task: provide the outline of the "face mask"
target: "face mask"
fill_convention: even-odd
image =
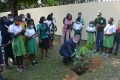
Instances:
[[[81,15],[78,15],[78,17],[81,17]]]
[[[34,26],[32,25],[30,26],[31,30]]]
[[[112,21],[107,22],[111,25],[112,23]]]
[[[23,18],[22,20],[24,23],[25,19],[25,18]]]
[[[10,18],[10,21],[13,22],[15,20],[12,18]]]
[[[95,26],[93,24],[89,24],[90,28],[91,27]]]

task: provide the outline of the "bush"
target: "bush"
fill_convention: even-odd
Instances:
[[[73,52],[72,57],[74,57],[74,61],[73,64],[75,65],[77,69],[72,70],[76,72],[78,73],[76,74],[82,74],[84,72],[89,71],[93,71],[99,67],[101,63],[101,59],[99,54],[98,53],[94,53],[93,50],[93,44],[91,43],[87,43],[86,45],[80,48],[80,47],[76,49],[74,53]]]

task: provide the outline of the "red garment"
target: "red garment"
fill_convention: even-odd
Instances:
[[[118,32],[120,33],[120,26],[119,24],[117,31]]]

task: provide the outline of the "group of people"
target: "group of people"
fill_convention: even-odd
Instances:
[[[119,50],[120,40],[120,20],[117,25],[116,23],[115,25],[114,20],[113,18],[109,18],[108,22],[105,21],[107,20],[103,17],[102,16],[102,12],[98,12],[97,16],[98,17],[94,19],[96,20],[91,20],[89,23],[89,24],[86,29],[87,37],[87,43],[89,43],[94,44],[95,42],[96,48],[95,53],[101,51],[105,54],[113,53],[115,47],[115,51],[114,53],[116,56]],[[63,19],[63,23],[64,25],[62,29],[62,33],[61,44],[62,45],[59,52],[60,52],[61,56],[63,56],[63,62],[64,64],[68,64],[69,60],[70,62],[71,56],[74,52],[74,51],[80,44],[82,29],[82,28],[86,26],[84,26],[84,21],[82,17],[82,13],[80,12],[79,11],[78,16],[74,22],[72,19],[72,15],[68,13],[66,17]],[[74,33],[75,36],[72,39],[71,37],[71,33],[73,29]],[[83,34],[82,36],[84,36]]]
[[[19,14],[21,15],[17,16],[10,14],[9,13],[7,17],[5,16],[0,18],[0,44],[0,64],[3,65],[5,61],[5,64],[7,69],[11,67],[9,66],[8,62],[8,58],[11,58],[14,65],[16,65],[18,66],[17,70],[21,72],[24,71],[24,65],[23,67],[24,58],[28,58],[30,61],[32,66],[33,66],[38,63],[35,58],[35,53],[36,55],[37,49],[36,38],[38,37],[40,52],[41,50],[41,58],[48,57],[48,49],[53,47],[54,46],[53,43],[55,35],[55,33],[57,30],[56,24],[56,20],[53,15],[53,13],[51,13],[45,18],[44,16],[40,17],[40,18],[39,22],[37,26],[35,26],[34,21],[31,17],[30,13],[27,13],[26,16],[23,14]],[[115,47],[115,55],[117,55],[118,49],[119,51],[120,37],[120,20],[119,22],[116,26],[114,23],[114,19],[112,18],[109,19],[107,24],[105,17],[104,19],[102,16],[102,14],[103,13],[99,12],[96,19],[89,22],[89,24],[86,29],[87,35],[87,43],[97,44],[96,45],[96,51],[94,52],[102,51],[106,53],[111,53],[113,50],[114,45]],[[74,52],[77,46],[78,47],[80,45],[82,34],[82,30],[84,26],[85,28],[84,21],[81,11],[80,13],[79,11],[78,16],[75,21],[72,20],[72,16],[69,12],[67,15],[63,20],[62,36],[61,39],[60,55],[63,56],[63,62],[64,64],[68,64],[69,61],[71,61],[71,56]],[[73,29],[74,33],[74,37],[71,37],[71,33]],[[3,58],[3,51],[4,53],[4,61]]]
[[[53,43],[54,38],[55,34],[56,30],[57,32],[56,21],[54,17],[53,18],[53,13],[51,13],[45,18],[44,16],[40,17],[39,23],[38,24],[36,28],[34,22],[34,21],[31,17],[30,13],[27,13],[26,16],[23,14],[18,15],[20,16],[15,15],[13,16],[12,14],[8,14],[8,17],[4,16],[0,18],[0,51],[0,66],[3,66],[5,61],[5,67],[6,69],[10,69],[11,68],[8,62],[9,57],[10,59],[11,57],[13,65],[17,65],[17,67],[18,71],[23,72],[25,68],[23,64],[24,60],[24,58],[28,59],[31,62],[30,65],[33,66],[37,64],[39,64],[38,63],[35,58],[35,55],[37,51],[37,47],[36,38],[38,37],[40,50],[41,52],[41,58],[48,57],[48,48],[52,48],[54,46]]]

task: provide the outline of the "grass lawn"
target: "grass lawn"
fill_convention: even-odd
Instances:
[[[62,63],[62,58],[59,54],[60,42],[60,37],[56,37],[55,43],[55,47],[54,48],[49,50],[49,55],[50,57],[48,58],[40,59],[40,52],[38,49],[38,53],[35,55],[37,56],[37,60],[39,63],[40,64],[33,66],[35,67],[30,66],[30,62],[26,60],[24,61],[25,63],[26,68],[24,72],[21,73],[17,71],[16,67],[15,66],[11,66],[14,68],[10,70],[5,70],[3,74],[5,76],[6,80],[63,80],[64,76],[68,74],[72,74],[74,75],[75,73],[71,71],[72,65],[66,66],[65,67]],[[120,64],[119,60],[120,58],[119,56],[115,57],[114,55],[110,55],[107,59],[103,61],[103,65],[99,69],[94,72],[88,72],[80,76],[75,75],[81,80],[120,80]]]

